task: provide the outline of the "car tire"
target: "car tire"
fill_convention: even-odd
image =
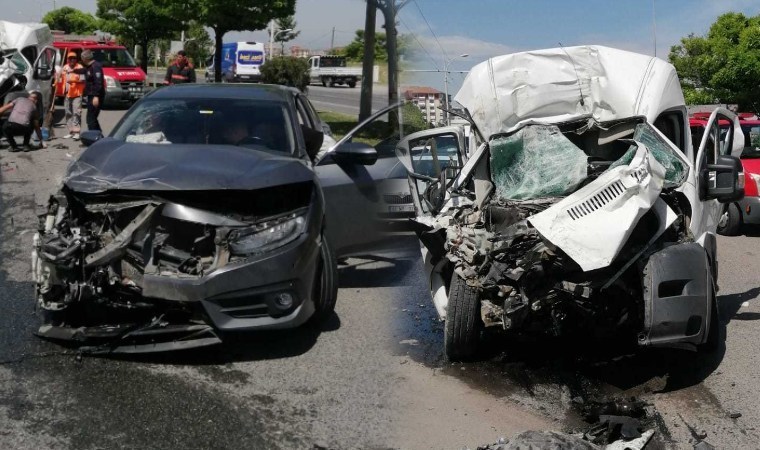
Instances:
[[[724,221],[722,216],[717,229],[718,234],[726,236],[735,236],[739,234],[742,226],[742,216],[741,211],[736,203],[731,203],[727,205],[723,214],[726,216]]]
[[[337,277],[337,262],[333,252],[324,236],[323,236],[320,251],[320,260],[317,271],[312,295],[315,309],[314,313],[310,319],[311,323],[322,323],[331,317],[334,311],[337,299],[338,284]]]
[[[444,333],[444,347],[446,355],[450,361],[463,361],[472,359],[477,355],[480,345],[483,326],[480,310],[480,302],[477,290],[469,286],[458,274],[454,273],[450,286]]]
[[[355,88],[357,84],[357,82],[352,80],[348,82],[348,86],[351,88]]]

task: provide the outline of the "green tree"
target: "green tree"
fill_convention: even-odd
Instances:
[[[99,24],[97,19],[93,15],[71,7],[62,7],[49,12],[42,18],[42,22],[47,24],[51,30],[61,30],[68,34],[91,34],[99,28]]]
[[[286,17],[294,14],[296,0],[192,0],[190,8],[198,22],[214,30],[215,51],[217,55],[221,55],[222,51],[223,37],[228,31],[252,31],[265,29],[270,20]],[[215,82],[221,82],[221,58],[214,58],[215,70]]]
[[[677,68],[686,100],[690,103],[738,103],[741,109],[756,109],[756,104],[760,106],[760,15],[753,17],[747,17],[740,13],[727,13],[718,17],[705,36],[696,36],[692,34],[682,39],[680,44],[672,47],[669,56],[670,62]]]
[[[267,59],[264,65],[261,66],[262,82],[272,84],[277,84],[295,87],[304,92],[309,84],[309,68],[308,60],[304,58],[282,56]]]
[[[133,43],[140,45],[141,49],[140,63],[143,70],[147,71],[149,42],[159,39],[169,39],[173,33],[181,29],[182,25],[182,5],[180,0],[97,0],[97,16],[102,19],[102,30],[113,33]]]
[[[362,61],[364,56],[364,46],[365,30],[360,29],[355,32],[354,39],[349,44],[343,48],[341,54],[350,60],[355,61]],[[386,33],[375,33],[375,41],[374,52],[376,61],[387,61],[386,40]]]
[[[280,18],[275,21],[276,26],[276,30],[292,30],[288,32],[283,32],[276,35],[275,41],[281,43],[281,54],[284,55],[284,47],[285,43],[290,41],[296,38],[300,33],[300,31],[296,31],[297,23],[292,15],[286,17]]]
[[[203,25],[195,21],[191,21],[187,31],[187,38],[185,44],[185,49],[188,55],[196,66],[198,66],[206,61],[206,60],[211,54],[211,50],[213,42],[210,36]]]

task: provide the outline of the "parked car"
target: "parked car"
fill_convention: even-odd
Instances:
[[[738,116],[743,136],[738,141],[745,143],[740,156],[746,180],[745,195],[743,199],[725,204],[717,230],[720,235],[734,236],[739,234],[743,225],[748,224],[760,224],[760,122],[754,114],[743,113]],[[690,126],[693,142],[699,142],[703,134],[709,119],[709,114],[697,113],[690,118]],[[721,121],[720,126],[721,133],[725,133],[731,125],[728,121]]]
[[[715,347],[719,343],[716,298],[718,272],[715,234],[723,203],[739,201],[745,192],[741,162],[730,154],[744,147],[737,117],[723,108],[711,113],[703,140],[693,147],[685,104],[674,66],[654,57],[598,46],[583,46],[512,54],[491,59],[472,68],[455,100],[468,110],[480,144],[468,155],[460,144],[465,138],[455,129],[423,136],[428,141],[441,141],[445,134],[456,133],[460,164],[444,171],[437,150],[431,153],[433,164],[413,152],[422,134],[411,134],[398,144],[398,153],[408,170],[417,214],[416,223],[433,302],[445,324],[444,347],[450,360],[476,358],[484,329],[531,336],[626,337],[642,346]],[[734,124],[721,135],[719,121]]]
[[[339,56],[312,56],[309,60],[311,83],[320,83],[324,86],[328,86],[332,87],[345,84],[352,88],[356,86],[362,75],[362,68],[352,68],[346,67],[346,58]]]
[[[83,50],[87,49],[93,52],[93,56],[103,67],[105,90],[104,105],[126,105],[131,104],[140,99],[145,94],[146,74],[136,63],[126,47],[103,37],[95,36],[78,36],[55,33],[53,45],[60,51],[59,60],[65,63],[66,56],[70,52],[76,53],[78,57]],[[62,100],[65,86],[62,79],[56,83],[55,95]]]
[[[91,352],[142,352],[167,350],[219,343],[226,331],[287,329],[312,321],[321,321],[331,316],[337,296],[336,258],[371,251],[383,242],[384,236],[373,233],[380,178],[371,171],[378,157],[376,150],[351,144],[351,135],[318,156],[326,132],[305,96],[294,88],[264,85],[173,85],[154,91],[131,107],[107,138],[95,131],[82,133],[82,141],[89,146],[67,169],[60,192],[52,196],[40,217],[40,230],[34,238],[33,269],[39,307],[46,315],[37,333],[41,337],[72,342]]]

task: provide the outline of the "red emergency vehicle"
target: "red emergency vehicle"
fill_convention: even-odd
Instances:
[[[78,56],[85,49],[92,51],[96,60],[102,64],[106,91],[104,104],[131,104],[143,96],[145,92],[146,74],[136,63],[125,47],[113,41],[96,36],[83,36],[67,35],[53,31],[54,39],[54,47],[59,50],[62,64],[66,62],[66,55],[70,52],[75,52]],[[55,97],[62,97],[64,92],[64,84],[56,83]]]
[[[718,233],[725,235],[738,235],[743,224],[760,224],[760,119],[754,113],[738,113],[744,137],[744,148],[740,157],[745,175],[745,196],[741,201],[726,204],[724,212],[718,226]],[[690,119],[690,126],[694,143],[699,143],[710,116],[710,113],[695,113]],[[727,121],[720,121],[721,132],[727,131],[731,124]]]

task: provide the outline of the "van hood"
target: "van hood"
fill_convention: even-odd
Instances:
[[[663,110],[685,105],[684,99],[675,69],[672,65],[658,58],[600,46],[578,46],[517,53],[491,58],[471,69],[455,99],[468,110],[486,140],[497,134],[511,132],[529,123],[559,123],[587,118],[599,122],[604,122],[644,115],[651,124]]]
[[[127,143],[118,139],[107,138],[87,148],[68,168],[63,181],[64,185],[75,192],[93,194],[117,190],[143,191],[210,190],[253,190],[314,180],[314,172],[305,162],[294,157],[277,155],[242,147],[226,146]]]

